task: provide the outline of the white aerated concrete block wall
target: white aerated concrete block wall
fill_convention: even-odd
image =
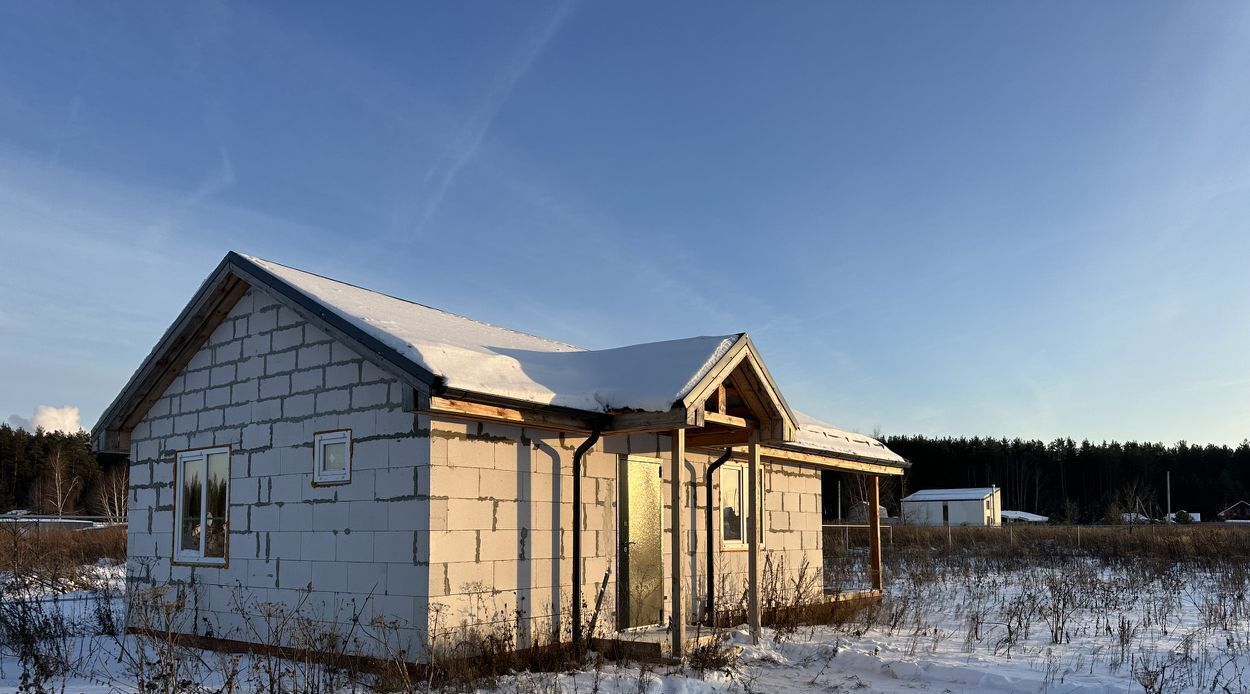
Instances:
[[[435,418],[431,420],[430,552],[431,629],[446,635],[466,628],[513,629],[519,649],[547,639],[558,630],[561,640],[569,639],[572,590],[572,464],[574,451],[584,438],[516,426]],[[656,434],[603,437],[584,459],[582,538],[583,561],[582,580],[583,618],[588,620],[603,588],[602,610],[595,630],[600,636],[616,630],[617,478],[620,455],[636,455],[662,459],[666,616],[672,613],[668,576],[671,564],[671,468],[670,437]],[[762,559],[785,569],[777,575],[793,582],[805,561],[818,582],[821,578],[820,473],[815,469],[763,464],[766,539]],[[688,452],[683,473],[685,548],[683,567],[686,618],[692,622],[704,613],[706,542],[704,473],[714,456]],[[721,547],[719,527],[714,528],[721,610],[739,610],[748,568],[746,552]],[[714,518],[720,517],[718,488]],[[612,570],[605,589],[603,579],[609,566]]]
[[[189,601],[182,631],[241,641],[263,640],[263,602],[301,608],[303,614],[348,628],[355,613],[366,623],[376,615],[401,622],[400,636],[416,658],[423,647],[429,579],[429,440],[412,413],[402,411],[402,384],[262,291],[250,289],[132,432],[128,580],[135,586],[167,586],[184,591]],[[226,567],[186,566],[171,563],[174,526],[174,470],[177,451],[208,446],[231,446],[228,563]],[[350,484],[313,487],[313,432],[351,428],[354,443]]]

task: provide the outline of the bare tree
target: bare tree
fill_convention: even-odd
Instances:
[[[128,466],[124,464],[115,466],[106,472],[99,480],[95,488],[94,500],[100,514],[113,523],[122,523],[126,521],[128,507],[129,483]]]
[[[44,510],[62,516],[73,512],[75,504],[82,482],[72,469],[70,460],[64,453],[62,448],[58,446],[51,451],[47,462],[41,486],[42,496],[41,500]]]

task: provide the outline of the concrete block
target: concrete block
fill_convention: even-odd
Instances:
[[[373,533],[368,531],[353,531],[349,533],[343,532],[339,533],[336,538],[336,557],[337,561],[358,562],[367,562],[372,563],[374,559],[373,548]]]
[[[242,355],[242,341],[233,339],[231,341],[218,346],[214,350],[213,358],[215,363],[219,364],[236,361],[240,359]]]
[[[269,353],[271,350],[271,345],[270,334],[267,333],[263,334],[250,334],[243,339],[242,344],[242,356],[253,357]]]
[[[277,308],[273,307],[266,310],[258,309],[249,316],[249,331],[254,335],[271,331],[277,327]]]
[[[224,407],[230,403],[230,388],[224,386],[207,390],[204,395],[204,402],[206,407]]]
[[[317,393],[316,398],[316,410],[318,413],[343,411],[349,409],[350,404],[349,400],[350,398],[349,391],[345,389]]]
[[[185,393],[204,389],[210,386],[210,371],[207,368],[195,371],[189,371],[184,374],[184,381],[185,387],[179,391]]]
[[[229,425],[251,423],[251,408],[250,404],[230,405],[224,409],[224,424]]]
[[[254,505],[250,511],[250,522],[249,529],[253,531],[260,531],[275,532],[279,530],[279,507],[273,504]]]
[[[377,412],[375,426],[375,434],[381,435],[409,434],[415,430],[414,413],[405,412],[398,408],[393,408]]]
[[[519,555],[519,546],[520,540],[517,533],[513,531],[481,531],[479,537],[478,557],[482,561],[517,560]]]
[[[330,360],[330,346],[327,342],[322,344],[312,345],[299,348],[298,353],[298,368],[305,369],[312,367],[322,366],[328,364]]]
[[[314,532],[326,532],[339,531],[340,535],[348,526],[348,509],[346,504],[340,503],[324,503],[320,504],[313,504],[313,523],[312,528]]]
[[[250,476],[260,478],[280,474],[281,451],[277,449],[270,449],[252,452],[249,456],[249,464]],[[245,441],[246,439],[246,428],[245,430]],[[244,448],[249,448],[245,444]]]
[[[281,399],[274,398],[254,402],[252,406],[252,422],[266,422],[282,419]]]
[[[420,566],[400,564],[390,564],[385,567],[386,575],[387,592],[391,595],[426,596],[429,589],[429,570],[427,566]]]
[[[300,535],[301,557],[305,559],[332,560],[335,555],[336,540],[335,535],[330,532],[304,532]]]
[[[468,562],[477,560],[478,532],[470,530],[453,530],[449,531],[431,531],[429,538],[429,549],[431,561],[448,562]]]
[[[236,380],[235,371],[235,367],[232,363],[224,365],[213,367],[210,373],[210,385],[215,387],[229,384]]]
[[[273,332],[271,345],[274,352],[290,349],[299,345],[303,342],[303,330],[302,326],[296,325],[296,326],[280,329]]]
[[[379,497],[385,498],[414,495],[418,492],[413,468],[398,468],[396,469],[380,469],[375,472],[376,485],[379,492]]]
[[[258,382],[255,378],[231,385],[231,402],[238,404],[249,404],[258,399],[259,393]]]
[[[174,431],[179,434],[185,434],[196,430],[197,426],[198,418],[195,413],[174,416]]]
[[[389,456],[391,449],[389,441],[382,439],[355,442],[353,448],[352,467],[356,470],[384,470],[390,467],[389,462]],[[398,495],[403,492],[391,492],[386,486],[379,484],[380,496],[385,497]],[[347,420],[348,428],[352,429],[354,438],[361,436],[361,430],[349,425],[351,420]],[[411,467],[409,473],[411,482]]]
[[[387,515],[387,522],[386,527],[391,530],[400,531],[429,531],[429,515],[428,502],[413,500],[411,501],[394,501],[384,504]]]
[[[494,499],[518,499],[518,473],[513,471],[494,469],[483,469],[478,471],[479,475],[479,496]]]
[[[292,447],[312,444],[312,436],[306,431],[304,426],[301,422],[277,421],[272,424],[272,439],[274,447]],[[276,400],[273,402],[281,402]]]
[[[376,562],[394,562],[411,564],[414,559],[415,536],[413,531],[383,531],[374,533],[374,557]]]
[[[223,415],[224,411],[221,409],[202,410],[198,415],[198,428],[202,430],[205,429],[214,429],[223,425]]]
[[[307,587],[312,581],[311,562],[307,561],[282,559],[278,579],[278,587],[285,589],[301,590]]]
[[[271,485],[269,500],[273,502],[300,502],[303,496],[302,489],[307,479],[302,475],[294,474],[281,474],[268,479]],[[305,528],[310,527],[305,524]]]
[[[374,470],[353,470],[351,482],[345,485],[336,486],[337,498],[341,501],[377,501]]]
[[[486,562],[458,562],[446,564],[447,580],[451,588],[452,594],[460,594],[478,592],[491,586],[494,580],[494,569],[493,564]],[[489,615],[475,615],[474,619],[485,621]]]
[[[287,351],[289,352],[272,353],[265,356],[265,374],[269,375],[285,373],[295,370],[296,366],[296,351]]]
[[[380,381],[389,381],[394,380],[393,376],[372,362],[367,360],[362,362],[360,373],[360,382],[364,383],[368,383]]]
[[[350,361],[359,360],[361,357],[348,346],[341,342],[332,342],[331,349],[331,363],[340,363]]]
[[[433,465],[429,468],[430,488],[430,494],[434,496],[465,499],[476,499],[480,497],[479,469],[463,468],[446,465]]]
[[[280,531],[267,533],[269,555],[270,559],[301,559],[301,548],[302,532],[292,532]]]
[[[271,445],[271,427],[267,424],[253,424],[243,428],[243,447],[247,449],[252,449],[266,447]]]
[[[259,394],[261,398],[284,397],[290,394],[290,379],[289,375],[280,375],[271,377],[261,378],[259,386]]]
[[[330,388],[337,388],[345,386],[355,385],[360,382],[360,368],[358,363],[334,364],[325,368],[325,387]]]
[[[291,391],[299,393],[320,390],[323,386],[323,369],[319,368],[296,371],[291,376]]]
[[[353,531],[362,530],[383,531],[388,529],[388,519],[387,504],[371,500],[364,501],[336,502],[347,507],[347,524]]]
[[[335,561],[311,561],[311,580],[315,590],[322,591],[344,592],[348,590],[348,564]]]

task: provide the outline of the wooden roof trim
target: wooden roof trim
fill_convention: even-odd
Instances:
[[[745,332],[739,338],[720,360],[687,394],[678,404],[688,409],[699,408],[710,398],[723,383],[732,378],[740,393],[746,398],[755,398],[754,410],[761,411],[774,410],[779,413],[780,426],[775,431],[762,431],[762,437],[768,440],[793,441],[797,427],[797,420],[751,339]],[[762,387],[762,391],[753,384],[744,384],[734,377],[735,371],[746,363]]]
[[[808,465],[834,470],[878,475],[901,476],[904,472],[906,466],[862,459],[856,457],[832,454],[826,455],[797,451],[765,445],[761,447],[761,456],[767,460]],[[745,460],[748,452],[735,449],[734,460]]]

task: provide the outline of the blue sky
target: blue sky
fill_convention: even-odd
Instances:
[[[595,348],[699,334],[750,332],[793,405],[856,431],[1238,443],[1250,432],[1250,4],[1234,2],[698,3],[374,3],[366,5],[155,3],[4,3],[0,12],[0,417],[30,417],[38,405],[76,406],[89,427],[223,254],[233,248],[497,323]]]

